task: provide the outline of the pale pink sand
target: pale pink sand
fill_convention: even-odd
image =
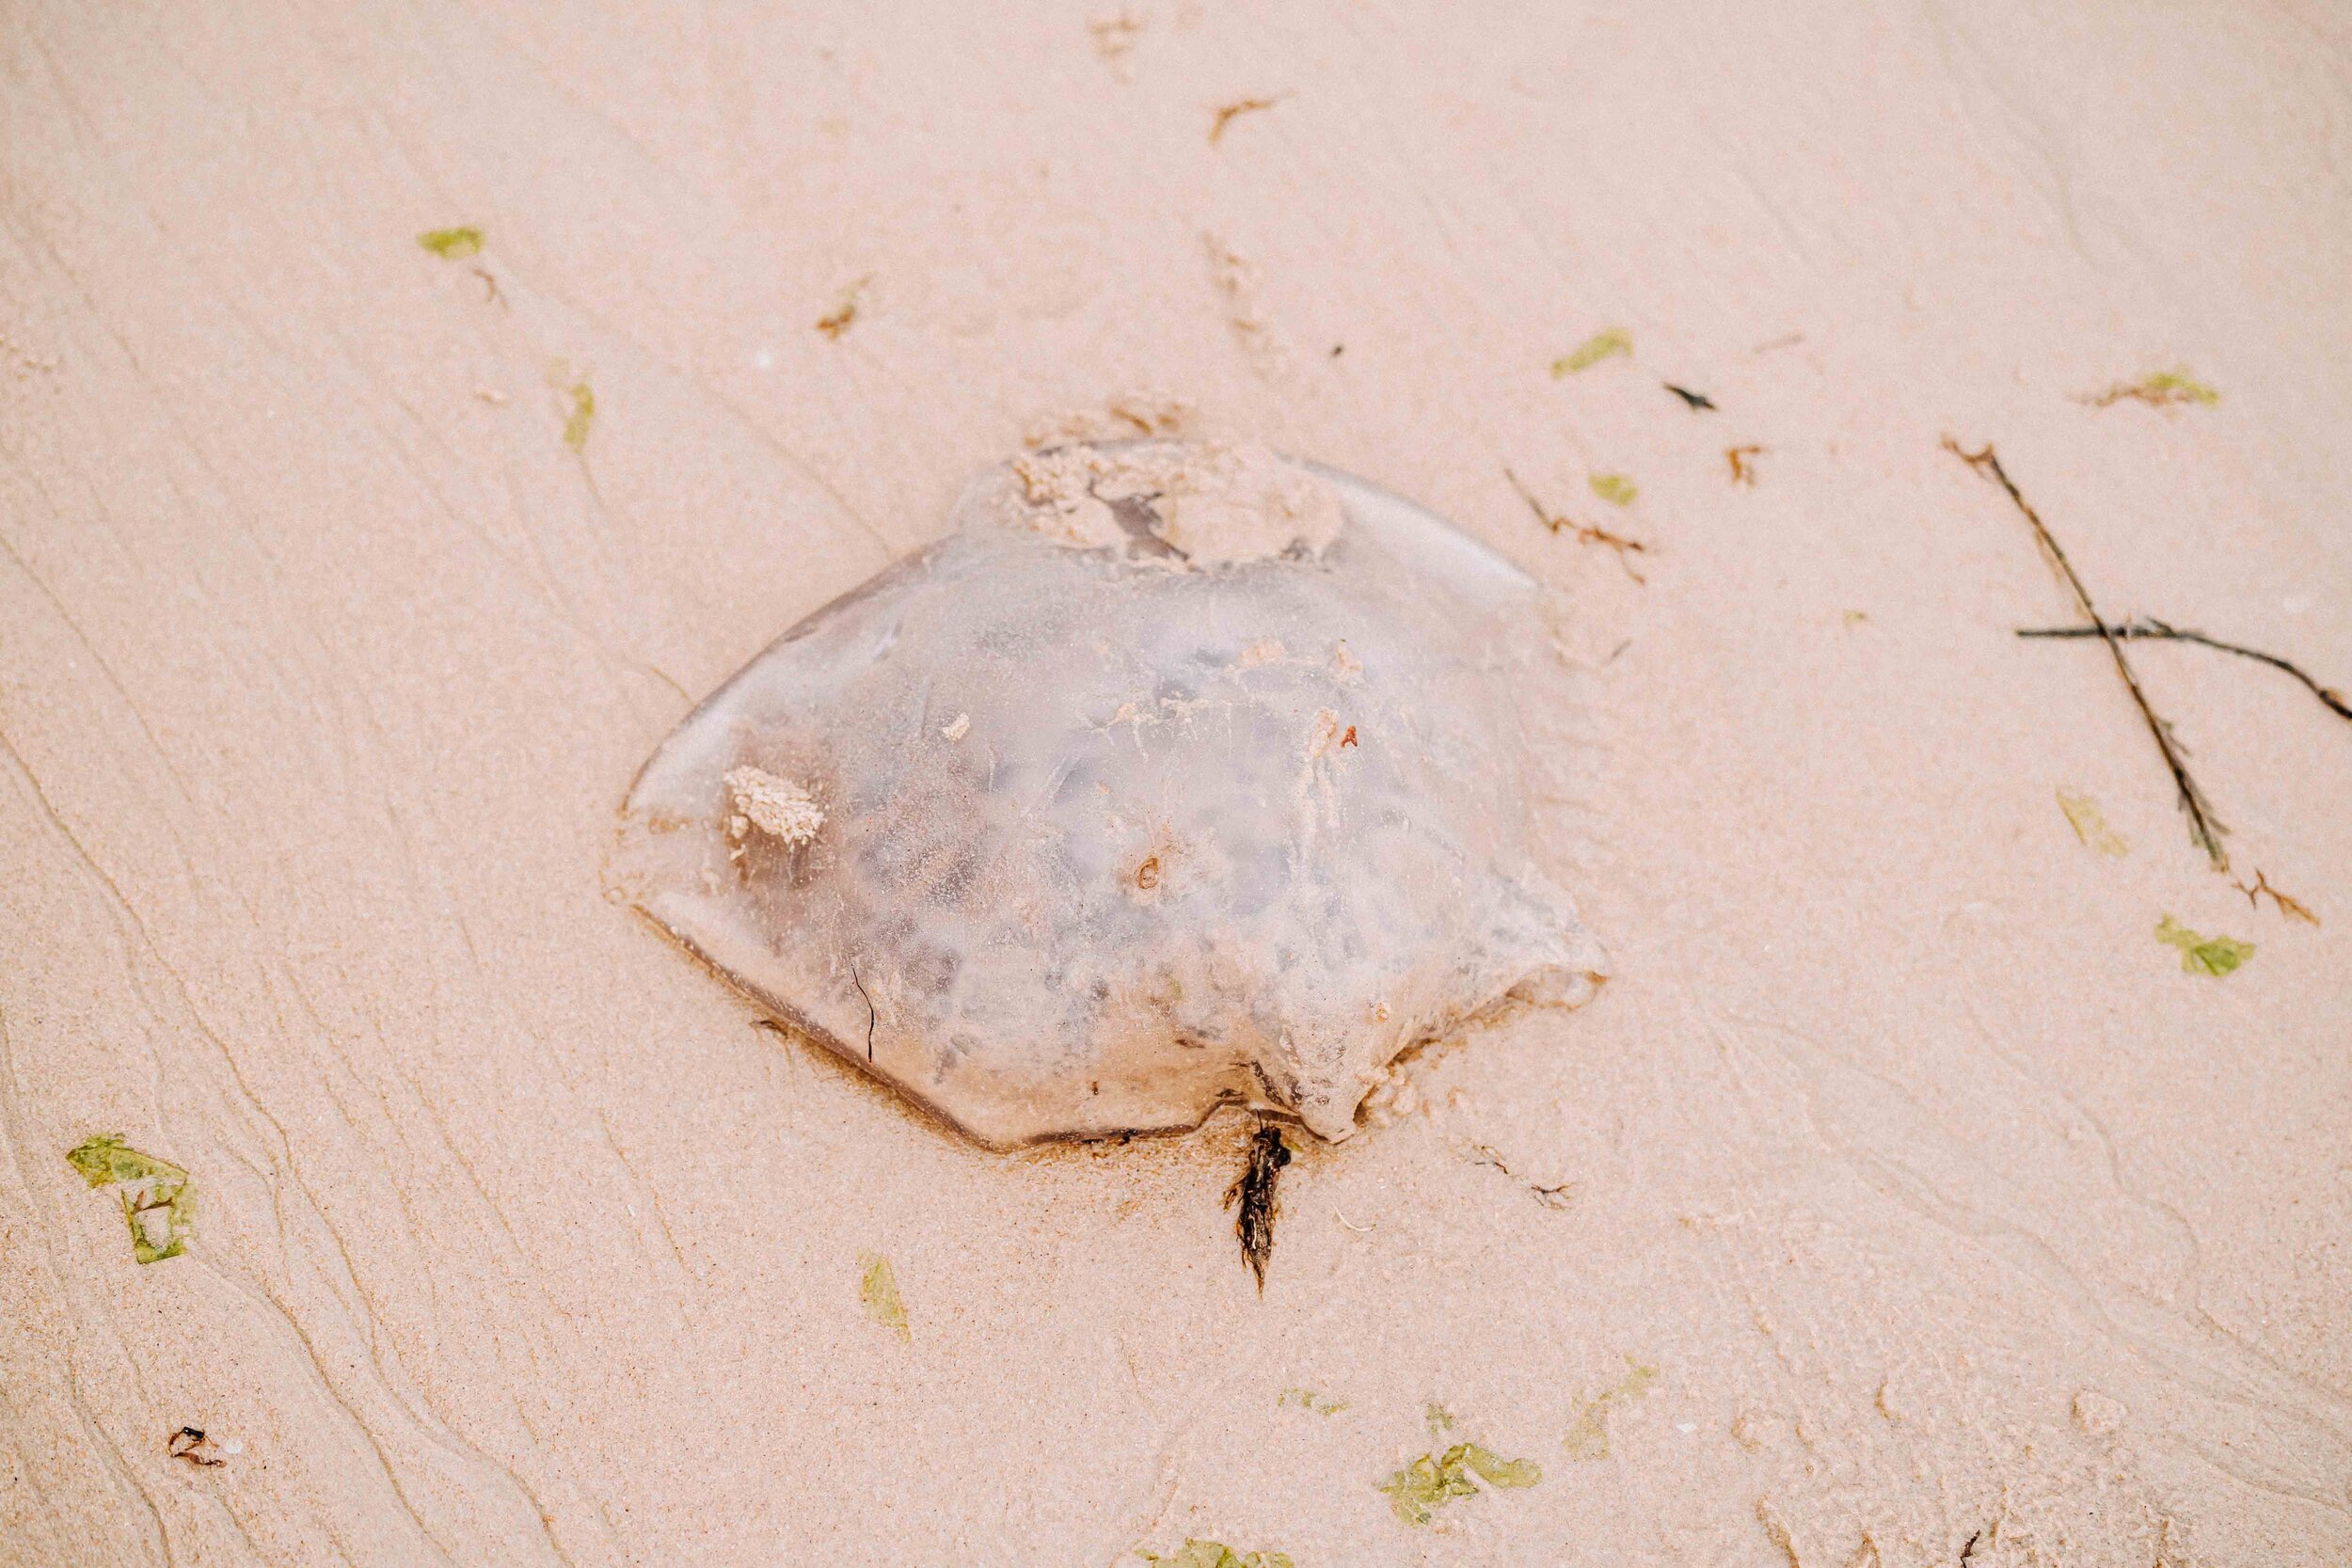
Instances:
[[[2321,928],[2249,905],[2189,847],[2149,742],[2097,649],[2012,640],[2069,610],[2008,502],[1937,445],[1993,440],[2106,604],[2264,644],[2352,685],[2351,32],[2328,7],[1168,5],[1027,7],[91,6],[59,0],[0,18],[0,1553],[14,1563],[1135,1563],[1194,1534],[1333,1564],[2302,1565],[2352,1558],[2352,731],[2280,675],[2196,648],[2136,654],[2251,871],[2311,903]],[[1580,773],[1544,852],[1613,953],[1618,977],[1580,1014],[1532,1014],[1426,1058],[1392,1123],[1295,1163],[1263,1300],[1218,1205],[1245,1132],[991,1157],[955,1141],[832,1061],[751,1027],[749,1007],[600,892],[614,809],[633,770],[686,707],[792,621],[935,534],[959,486],[1037,421],[1149,388],[1197,404],[1203,429],[1337,464],[1438,508],[1564,590],[1588,696],[1556,738]],[[189,1169],[201,1194],[188,1255],[136,1267],[113,1195],[84,1188],[63,1151],[106,1131]],[[1405,1527],[1374,1486],[1429,1444],[1428,1403],[1545,1478]],[[2076,396],[2181,363],[2222,391],[2215,407],[2084,406]],[[2152,931],[2163,914],[2258,946],[2227,980],[2189,975]],[[1637,586],[1609,551],[1536,527],[1503,467],[1554,508],[1647,542]],[[2093,796],[2131,853],[2093,854],[2059,814],[2059,787]],[[1608,1455],[1564,1441],[1636,1356],[1657,1382],[1604,1406]],[[912,1339],[861,1305],[866,1253],[892,1260]],[[1549,362],[1613,325],[1636,352],[1556,381]],[[489,243],[470,262],[426,254],[419,231],[470,222]],[[215,1468],[167,1456],[182,1423],[240,1447]],[[1639,483],[1625,513],[1589,493],[1595,472]],[[1724,449],[1767,448],[1735,488]]]

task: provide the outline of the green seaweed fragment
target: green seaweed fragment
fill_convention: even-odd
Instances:
[[[445,260],[464,260],[479,254],[484,247],[484,234],[478,227],[463,226],[425,231],[418,236],[418,243],[424,249]]]
[[[912,1331],[892,1266],[887,1259],[877,1254],[867,1253],[861,1256],[864,1271],[860,1288],[860,1297],[869,1316],[876,1322],[897,1332],[904,1341],[912,1342]]]
[[[1477,1444],[1462,1445],[1464,1461],[1478,1477],[1500,1489],[1515,1489],[1534,1486],[1541,1481],[1541,1467],[1532,1459],[1505,1460]]]
[[[2196,379],[2185,366],[2171,371],[2153,372],[2133,383],[2121,383],[2088,400],[2094,406],[2104,408],[2124,400],[2139,401],[2159,408],[2183,404],[2212,405],[2219,402],[2219,392]]]
[[[570,410],[564,425],[564,437],[566,445],[576,451],[583,451],[596,413],[596,399],[591,386],[584,378],[568,388]]]
[[[1550,368],[1554,380],[1579,372],[1613,356],[1632,355],[1632,341],[1629,332],[1620,327],[1611,327],[1597,333],[1568,354],[1554,359]]]
[[[1593,493],[1605,501],[1620,507],[1629,506],[1638,495],[1638,487],[1628,476],[1613,473],[1600,473],[1590,476],[1588,483]]]
[[[1390,1496],[1391,1509],[1398,1518],[1409,1526],[1421,1527],[1430,1524],[1437,1510],[1456,1497],[1477,1495],[1479,1488],[1464,1472],[1465,1444],[1447,1450],[1444,1459],[1425,1452],[1379,1484],[1378,1490]]]
[[[2058,802],[2079,840],[2095,852],[2113,858],[2128,854],[2128,845],[2106,822],[2097,804],[2089,796],[2059,788],[2057,792]]]
[[[1563,1440],[1570,1458],[1589,1462],[1608,1459],[1611,1449],[1606,1422],[1615,1402],[1642,1397],[1659,1378],[1659,1369],[1626,1355],[1629,1372],[1618,1384],[1583,1404],[1578,1418]]]
[[[1610,1456],[1611,1449],[1605,1423],[1606,1406],[1602,1400],[1597,1400],[1586,1404],[1564,1439],[1564,1446],[1572,1459],[1588,1462],[1603,1460]]]
[[[1472,1476],[1500,1490],[1531,1487],[1541,1481],[1541,1469],[1532,1459],[1507,1460],[1475,1443],[1456,1443],[1440,1453],[1429,1452],[1416,1458],[1378,1485],[1378,1490],[1389,1496],[1393,1513],[1407,1526],[1423,1527],[1431,1523],[1436,1512],[1454,1498],[1479,1495],[1480,1489]]]
[[[2157,941],[2179,949],[2183,956],[2182,969],[2186,973],[2219,977],[2232,974],[2255,953],[2255,945],[2220,935],[2210,940],[2183,926],[2167,913],[2154,930]]]
[[[91,1189],[119,1185],[124,1215],[132,1239],[135,1260],[143,1265],[183,1255],[195,1209],[195,1187],[184,1169],[129,1148],[118,1133],[93,1136],[68,1152],[66,1159]]]
[[[1332,1400],[1313,1389],[1299,1386],[1282,1389],[1278,1396],[1278,1408],[1295,1407],[1327,1418],[1348,1408],[1348,1402]]]
[[[1237,1552],[1220,1543],[1195,1538],[1187,1540],[1176,1553],[1162,1555],[1139,1550],[1137,1555],[1149,1562],[1173,1568],[1295,1568],[1293,1558],[1281,1552]]]

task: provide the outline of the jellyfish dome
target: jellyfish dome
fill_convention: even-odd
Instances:
[[[625,801],[615,889],[764,1008],[990,1146],[1196,1125],[1221,1103],[1254,1104],[1340,1140],[1392,1057],[1513,1001],[1573,1005],[1590,997],[1607,966],[1568,897],[1530,863],[1531,775],[1526,713],[1554,699],[1558,662],[1532,578],[1439,518],[1367,483],[1248,446],[1147,440],[1032,452],[980,476],[958,503],[952,532],[797,624],[694,710],[646,764]]]

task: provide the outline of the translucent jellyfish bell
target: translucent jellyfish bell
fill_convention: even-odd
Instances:
[[[1391,1057],[1514,998],[1573,1005],[1590,996],[1605,964],[1567,897],[1530,865],[1522,844],[1531,799],[1520,707],[1549,701],[1554,657],[1529,578],[1436,516],[1362,482],[1252,449],[1161,440],[1036,452],[980,477],[958,504],[955,531],[802,621],[699,706],[648,761],[627,800],[614,879],[623,895],[766,1008],[990,1146],[1193,1125],[1226,1101],[1288,1112],[1324,1138],[1341,1139]]]

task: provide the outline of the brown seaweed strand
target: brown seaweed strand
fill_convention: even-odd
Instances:
[[[1251,1139],[1245,1167],[1225,1196],[1227,1208],[1239,1207],[1235,1227],[1245,1262],[1252,1271],[1262,1295],[1273,1244],[1274,1226],[1279,1212],[1277,1191],[1280,1171],[1293,1158],[1278,1125],[1261,1117]]]

